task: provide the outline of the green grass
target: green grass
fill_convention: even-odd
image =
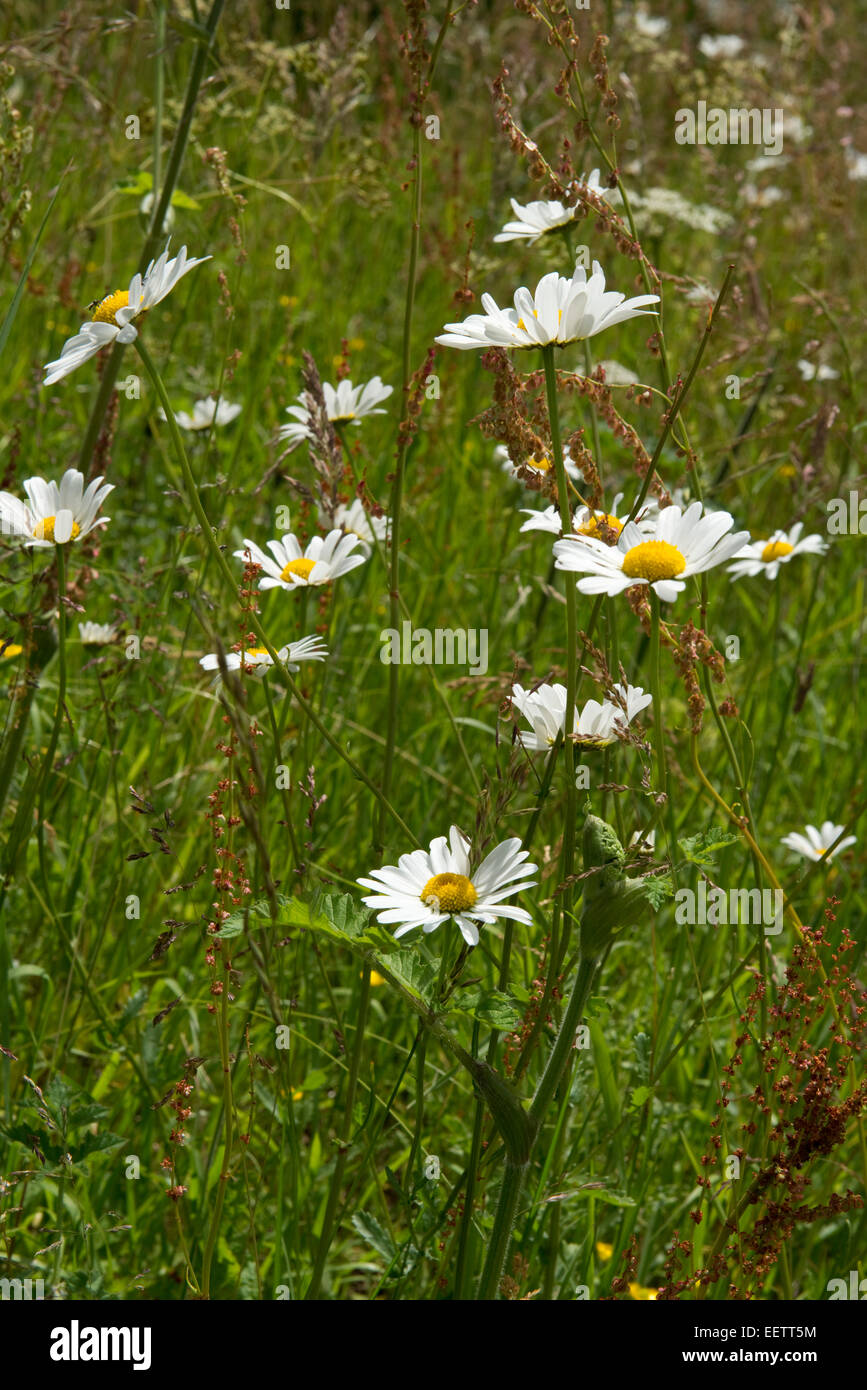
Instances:
[[[391,698],[380,633],[392,623],[382,554],[326,589],[261,595],[260,623],[273,647],[319,630],[331,655],[294,678],[321,728],[308,720],[281,672],[215,693],[197,659],[251,630],[199,529],[152,383],[131,346],[119,366],[121,389],[89,470],[112,482],[107,526],[66,550],[66,694],[59,724],[60,642],[55,555],[0,537],[1,637],[25,651],[3,657],[5,806],[0,948],[0,1045],[0,1277],[43,1278],[53,1298],[297,1298],[337,1299],[443,1299],[497,1292],[499,1268],[484,1281],[508,1150],[481,1086],[448,1043],[505,1069],[525,1116],[575,980],[588,880],[561,885],[572,847],[579,875],[584,801],[627,840],[650,822],[666,774],[672,797],[657,821],[654,866],[693,888],[702,869],[726,890],[772,883],[734,821],[752,811],[752,836],[806,929],[836,897],[824,961],[848,934],[847,970],[864,982],[861,665],[864,583],[862,537],[831,537],[827,555],[797,557],[774,582],[711,573],[688,588],[661,616],[676,632],[690,620],[730,655],[714,697],[738,708],[718,723],[707,708],[697,749],[717,802],[693,769],[686,689],[663,642],[659,689],[636,740],[575,756],[591,773],[570,817],[562,752],[541,802],[543,763],[513,745],[510,686],[566,678],[565,576],[551,573],[551,536],[519,532],[520,509],[548,503],[505,475],[476,419],[491,405],[494,378],[477,354],[439,349],[406,458],[398,586],[414,627],[487,629],[489,669],[401,665],[389,803],[422,846],[455,824],[491,845],[532,830],[540,886],[520,897],[534,924],[515,928],[503,977],[504,921],[485,928],[434,1030],[436,975],[456,963],[455,924],[391,947],[353,883],[413,848],[380,801]],[[728,265],[735,268],[680,419],[658,458],[663,484],[698,491],[756,538],[803,520],[805,533],[826,535],[828,501],[865,487],[861,400],[864,192],[848,175],[841,139],[862,150],[856,17],[835,13],[824,35],[733,5],[729,29],[749,39],[745,57],[720,64],[698,55],[692,5],[667,6],[668,36],[643,40],[618,6],[599,11],[622,123],[615,148],[593,85],[591,16],[575,11],[591,134],[554,90],[563,63],[538,22],[502,2],[463,9],[445,36],[423,112],[440,116],[440,139],[421,139],[423,195],[409,365],[416,372],[442,326],[570,264],[563,239],[495,246],[510,203],[547,196],[498,129],[489,87],[505,61],[514,119],[555,167],[566,137],[577,173],[599,166],[598,138],[632,193],[663,187],[729,215],[716,235],[671,218],[638,226],[646,256],[661,272],[666,369],[647,343],[656,321],[634,320],[589,340],[591,363],[615,359],[655,391],[646,400],[615,387],[614,405],[653,454],[669,388],[691,370]],[[206,64],[178,183],[171,247],[211,258],[148,315],[142,334],[176,409],[217,390],[244,408],[232,425],[184,438],[199,496],[237,582],[241,541],[277,536],[280,506],[305,539],[316,533],[316,469],[306,447],[284,458],[276,433],[301,390],[305,352],[333,384],[345,340],[353,382],[379,375],[395,388],[386,411],[351,429],[340,494],[351,501],[354,469],[386,512],[396,465],[413,192],[412,76],[399,52],[402,5],[312,11],[227,6]],[[582,1016],[589,1032],[560,1079],[523,1177],[503,1295],[608,1298],[614,1277],[658,1289],[674,1231],[695,1241],[684,1272],[700,1270],[755,1174],[785,1149],[755,1105],[764,1050],[800,940],[792,918],[765,942],[754,926],[680,926],[668,897],[615,935]],[[129,283],[148,233],[126,184],[153,172],[159,61],[165,74],[160,171],[166,170],[206,9],[168,6],[165,50],[156,41],[156,6],[44,8],[21,4],[3,34],[9,103],[0,114],[0,243],[4,272],[0,433],[3,489],[77,466],[107,354],[46,389],[41,374],[102,294]],[[797,1170],[811,1181],[797,1202],[826,1213],[795,1225],[762,1275],[748,1269],[759,1221],[793,1189],[780,1179],[739,1216],[741,1234],[702,1288],[688,1277],[679,1297],[820,1298],[863,1259],[865,1216],[832,1200],[865,1189],[863,1121],[853,1112],[839,1141]],[[768,173],[745,170],[760,150],[675,144],[674,113],[698,102],[786,109],[813,129]],[[564,380],[558,402],[564,439],[583,429],[611,502],[636,497],[632,451]],[[652,687],[652,643],[624,597],[601,604],[593,644],[637,686]],[[217,847],[230,847],[249,881],[234,935],[208,964]],[[830,819],[859,839],[832,864],[811,869],[780,845],[782,835]],[[589,217],[574,234],[604,266],[609,287],[641,294],[637,267]],[[838,1030],[828,1003],[792,1024],[810,1066]],[[194,1058],[185,1144],[169,1143],[176,1116],[166,1103]],[[543,981],[549,985],[526,1071],[507,1033],[532,1025]],[[86,652],[76,624],[116,623],[118,644]],[[830,988],[856,1063],[861,1040],[843,984]],[[707,1174],[717,1194],[733,1152],[743,1150],[742,1176],[711,1199],[695,1181]],[[208,816],[216,793],[236,820],[216,842]],[[811,1103],[804,1071],[784,1114],[802,1121]],[[589,649],[578,702],[602,696]],[[803,381],[802,357],[832,365],[835,379]],[[859,1073],[842,1065],[832,1102],[851,1097]],[[579,344],[557,355],[560,372],[585,372]],[[745,182],[783,191],[768,207],[751,204]],[[577,630],[588,634],[594,600],[577,595]],[[512,354],[516,371],[541,373],[541,354]],[[758,970],[768,983],[763,1006],[747,1004]],[[548,431],[542,376],[533,429]],[[429,50],[445,9],[431,6]]]

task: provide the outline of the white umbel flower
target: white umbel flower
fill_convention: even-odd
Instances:
[[[658,512],[652,534],[648,535],[633,522],[627,523],[620,533],[616,546],[608,546],[593,536],[568,536],[554,543],[556,568],[585,574],[576,586],[581,593],[616,595],[635,585],[650,585],[661,600],[671,602],[685,589],[685,580],[728,561],[749,541],[749,532],[743,531],[728,535],[734,523],[733,516],[723,511],[703,515],[702,503],[694,502],[683,512],[675,505]]]
[[[528,851],[522,849],[520,838],[507,839],[490,852],[470,876],[470,841],[453,825],[448,836],[433,840],[428,851],[421,849],[402,855],[397,865],[372,871],[372,877],[358,879],[359,884],[374,891],[362,901],[375,912],[381,924],[400,924],[394,934],[397,938],[418,927],[428,934],[453,916],[467,945],[476,946],[479,940],[478,922],[487,925],[505,917],[529,926],[532,920],[528,912],[503,900],[536,884],[526,880],[537,871],[535,865],[527,863]]]
[[[501,231],[493,239],[496,244],[520,240],[533,244],[549,232],[561,229],[573,221],[576,213],[581,207],[581,203],[568,207],[558,200],[536,200],[522,206],[512,197],[510,203],[516,219],[506,223]],[[583,175],[577,182],[595,195],[605,198],[611,197],[611,191],[600,182],[600,171],[597,167],[588,175]]]
[[[534,294],[522,286],[514,294],[514,308],[500,309],[490,294],[482,294],[483,314],[472,314],[461,323],[446,324],[444,333],[435,338],[437,343],[462,350],[496,347],[533,348],[549,345],[562,345],[589,338],[606,329],[639,315],[657,312],[645,306],[659,302],[657,295],[643,295],[628,299],[620,293],[605,290],[605,277],[599,262],[594,262],[590,278],[583,267],[577,267],[570,279],[552,272],[542,277]]]
[[[269,556],[254,542],[244,538],[242,550],[234,552],[235,557],[247,561],[252,560],[262,568],[264,575],[260,580],[259,589],[263,591],[277,587],[287,590],[326,584],[364,563],[367,557],[361,553],[353,553],[359,544],[359,537],[335,528],[324,537],[315,535],[304,550],[294,534],[288,533],[279,539],[267,542]]]
[[[361,419],[369,415],[386,413],[379,405],[393,393],[393,386],[383,384],[378,374],[367,383],[354,387],[349,379],[340,380],[336,388],[323,381],[322,386],[328,419],[333,423],[352,423],[359,426]],[[309,423],[311,416],[302,396],[298,397],[299,405],[287,407],[286,413],[293,417],[292,422],[279,428],[279,437],[294,446],[313,436]]]
[[[844,837],[832,851],[831,847],[843,831],[844,826],[835,824],[829,820],[824,822],[819,829],[812,825],[805,826],[805,835],[795,832],[782,838],[781,843],[801,855],[815,862],[829,860],[846,848],[856,843],[856,837],[852,836]]]
[[[801,538],[804,523],[798,522],[788,531],[780,529],[774,532],[768,540],[753,541],[738,552],[727,572],[735,579],[743,577],[755,577],[763,574],[770,580],[775,580],[782,565],[787,564],[799,554],[824,554],[828,547],[828,542],[820,535],[812,535]]]
[[[745,48],[745,40],[737,35],[719,34],[721,35],[703,35],[698,41],[698,50],[706,57],[712,60],[736,58]]]
[[[614,689],[626,708],[611,700],[588,700],[580,712],[574,707],[571,736],[576,743],[591,747],[605,747],[617,741],[625,729],[641,711],[652,702],[652,696],[639,687],[617,684]],[[512,704],[532,727],[532,732],[518,731],[522,746],[529,751],[550,751],[563,736],[565,728],[567,691],[563,684],[545,684],[526,692],[519,684],[512,687]]]
[[[313,660],[321,661],[327,658],[328,652],[321,637],[313,635],[288,644],[277,651],[278,657],[291,673],[298,672],[300,661]],[[268,651],[263,648],[253,648],[243,652],[230,651],[225,653],[225,665],[228,671],[237,671],[243,667],[245,672],[260,680],[274,663]],[[209,654],[198,660],[204,671],[216,671],[215,684],[219,684],[221,680],[219,654]]]
[[[175,412],[175,418],[180,428],[190,431],[201,431],[215,426],[222,427],[232,422],[241,413],[242,407],[238,404],[232,404],[222,398],[218,401],[210,396],[195,402],[192,413],[181,410]],[[160,407],[158,414],[161,419],[166,419],[165,413]]]
[[[184,245],[176,258],[168,259],[168,247],[157,260],[151,262],[143,276],[137,272],[130,282],[128,290],[118,290],[107,296],[96,307],[91,320],[82,324],[79,332],[65,343],[59,359],[46,364],[43,385],[50,385],[66,376],[110,343],[130,344],[138,335],[133,322],[165,298],[184,275],[211,257],[187,259],[187,249]]]
[[[59,484],[35,476],[22,483],[28,500],[27,504],[10,494],[0,491],[0,530],[2,534],[25,538],[25,546],[46,549],[80,539],[96,527],[107,524],[110,518],[96,516],[100,506],[113,488],[114,484],[104,484],[101,476],[93,480],[85,490],[83,473],[71,468],[65,472]]]
[[[117,629],[112,624],[102,624],[86,621],[78,624],[79,636],[83,645],[96,647],[113,644],[117,636]]]

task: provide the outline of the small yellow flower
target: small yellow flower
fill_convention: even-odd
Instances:
[[[644,1287],[637,1283],[630,1283],[629,1288],[630,1295],[634,1300],[645,1301],[656,1301],[657,1299],[659,1290]]]
[[[303,1096],[303,1091],[299,1089],[292,1091],[291,1096],[292,1101],[296,1102],[301,1100]]]
[[[374,987],[385,984],[386,982],[385,978],[376,971],[372,969],[370,977],[370,983],[372,987]]]
[[[613,1245],[604,1242],[598,1241],[595,1247],[598,1255],[600,1259],[607,1262],[611,1257],[613,1253]]]

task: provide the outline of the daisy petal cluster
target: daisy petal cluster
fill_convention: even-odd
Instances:
[[[175,418],[180,428],[190,431],[201,431],[216,426],[221,427],[230,423],[241,413],[242,407],[237,404],[232,404],[223,399],[217,401],[210,397],[195,401],[192,414],[182,410],[175,411]],[[165,413],[161,407],[158,413],[160,418],[165,419]]]
[[[608,545],[608,534],[618,538],[625,524],[619,518],[624,494],[614,496],[611,511],[593,510],[583,506],[577,509],[573,516],[573,532],[578,535],[595,537]],[[530,518],[520,528],[521,532],[539,530],[560,536],[563,529],[558,507],[549,506],[540,511],[525,508],[520,510]],[[634,523],[647,534],[652,534],[656,524],[655,518],[658,512],[658,505],[655,499],[649,497],[644,504]]]
[[[370,878],[359,878],[359,884],[374,891],[362,901],[375,912],[381,924],[398,925],[394,935],[398,938],[417,927],[429,934],[451,917],[455,920],[467,945],[476,946],[480,937],[477,923],[488,925],[503,917],[528,925],[532,919],[527,911],[504,901],[518,892],[537,885],[527,880],[537,871],[535,865],[527,863],[528,851],[522,849],[519,837],[506,840],[491,851],[471,875],[470,870],[471,843],[455,825],[450,828],[449,837],[434,838],[428,851],[421,849],[402,855],[397,865],[374,870]]]
[[[774,532],[768,539],[751,542],[738,552],[728,570],[732,578],[753,577],[763,574],[771,581],[777,577],[780,567],[801,554],[824,554],[828,547],[827,541],[819,535],[811,535],[801,538],[804,523],[798,522],[788,531],[781,529]]]
[[[472,314],[461,323],[446,324],[444,333],[435,338],[437,343],[462,350],[496,347],[535,348],[550,345],[564,345],[591,337],[608,328],[639,315],[657,312],[646,307],[659,301],[657,295],[642,295],[627,300],[623,294],[605,290],[605,276],[598,262],[594,262],[591,276],[583,267],[577,267],[570,279],[552,272],[542,277],[533,295],[523,286],[514,293],[514,308],[501,309],[490,294],[482,294],[483,314]]]
[[[369,415],[386,413],[379,407],[393,392],[393,386],[384,384],[378,375],[365,384],[354,387],[349,379],[340,380],[336,388],[323,381],[322,386],[328,419],[333,423],[349,423],[360,424],[361,419]],[[297,398],[299,404],[288,407],[286,413],[294,417],[290,423],[279,428],[279,437],[294,446],[313,436],[310,426],[311,414],[302,395]]]
[[[733,558],[749,540],[749,531],[730,533],[735,521],[729,513],[722,511],[704,514],[701,502],[694,502],[682,512],[678,506],[670,506],[658,512],[652,532],[644,531],[633,522],[628,522],[622,529],[615,546],[608,546],[594,536],[567,536],[553,544],[556,568],[586,575],[577,584],[579,591],[585,594],[616,596],[634,585],[649,585],[661,600],[671,602],[684,590],[686,579],[720,565]]]
[[[110,343],[130,344],[138,336],[134,321],[165,298],[185,274],[211,257],[187,258],[187,249],[184,245],[177,256],[169,260],[168,247],[158,259],[150,263],[144,275],[137,273],[130,282],[128,290],[118,290],[102,299],[96,306],[91,320],[81,325],[78,333],[64,344],[59,358],[45,365],[44,385],[50,385],[66,376]]]
[[[288,644],[276,652],[281,661],[292,674],[299,669],[298,663],[305,660],[326,660],[328,652],[321,637],[313,635]],[[266,648],[254,648],[240,652],[228,652],[224,654],[226,670],[237,671],[242,667],[256,678],[261,679],[273,664],[273,660]],[[203,656],[199,662],[204,671],[217,671],[214,684],[220,684],[220,658],[216,653]]]
[[[575,742],[586,746],[605,747],[617,741],[623,728],[629,725],[636,716],[652,702],[652,696],[639,687],[619,684],[613,687],[622,704],[606,699],[602,702],[590,699],[580,712],[574,707],[571,735]],[[512,705],[532,725],[532,732],[520,731],[519,736],[523,747],[529,751],[550,751],[563,736],[565,728],[567,691],[564,685],[545,683],[534,690],[526,691],[517,683],[512,689]]]
[[[110,645],[117,639],[117,629],[111,624],[100,624],[88,621],[78,624],[79,636],[83,645],[96,647]]]
[[[245,538],[241,550],[234,552],[235,557],[248,562],[252,559],[264,572],[259,584],[261,592],[275,587],[290,590],[326,584],[364,563],[367,557],[362,553],[354,553],[359,543],[359,536],[334,528],[325,536],[315,536],[304,549],[294,534],[288,533],[279,539],[266,542],[271,555],[265,553],[256,543]]]
[[[104,484],[101,475],[85,487],[83,473],[71,468],[65,472],[59,484],[35,476],[22,483],[28,500],[26,504],[11,494],[0,491],[0,530],[3,534],[26,538],[24,546],[45,549],[81,539],[97,526],[106,525],[110,518],[96,516],[103,501],[114,488],[114,484]]]
[[[520,240],[532,245],[549,232],[559,230],[573,221],[577,210],[576,205],[568,206],[559,201],[536,200],[522,206],[513,198],[509,200],[516,219],[506,223],[502,229],[493,239],[496,244]],[[611,196],[611,191],[600,182],[600,172],[597,167],[588,175],[582,176],[578,182],[595,195],[605,198]]]
[[[388,542],[390,531],[390,519],[386,516],[376,516],[366,511],[359,497],[350,504],[340,504],[334,511],[334,525],[346,533],[357,537],[363,550],[368,553],[376,541],[384,544]]]
[[[554,475],[555,467],[553,458],[547,452],[540,455],[529,457],[523,461],[522,467],[534,473],[546,476]],[[525,481],[521,477],[518,467],[511,458],[506,445],[498,445],[495,450],[495,456],[500,463],[503,471],[508,473],[512,478],[518,481]],[[565,468],[567,476],[577,481],[581,476],[579,469],[570,456],[568,449],[564,449],[563,454]]]
[[[856,843],[856,837],[852,836],[845,837],[832,849],[836,841],[843,831],[845,827],[826,820],[819,829],[809,823],[805,828],[805,834],[794,832],[782,838],[781,843],[795,852],[815,862],[829,860],[846,848]]]

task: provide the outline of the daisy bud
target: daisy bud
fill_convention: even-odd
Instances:
[[[585,820],[583,834],[583,855],[585,872],[592,869],[598,870],[584,880],[584,892],[581,916],[581,952],[586,957],[597,957],[606,949],[615,933],[628,926],[637,924],[651,910],[643,882],[629,879],[624,872],[625,852],[613,828],[598,817],[589,814]]]

